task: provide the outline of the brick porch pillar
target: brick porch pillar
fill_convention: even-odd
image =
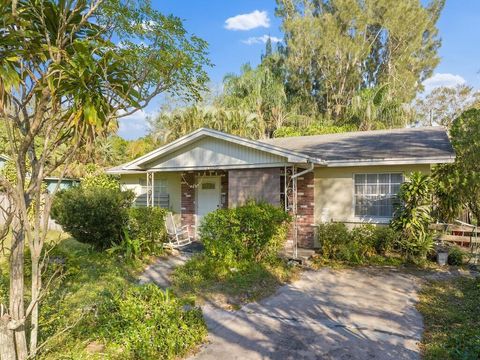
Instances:
[[[297,217],[298,239],[298,243],[299,247],[313,249],[314,245],[315,228],[314,209],[315,204],[314,195],[314,172],[310,172],[297,178]]]

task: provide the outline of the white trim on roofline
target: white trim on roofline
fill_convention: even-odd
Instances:
[[[118,169],[110,169],[105,172],[112,174],[144,174],[148,172],[171,172],[194,171],[223,170],[244,169],[267,168],[290,166],[292,165],[292,163],[282,162],[276,162],[274,163],[252,164],[239,165],[239,164],[226,165],[204,166],[198,166],[176,167],[165,167],[153,168],[142,170],[133,171]]]
[[[454,156],[447,156],[445,157],[434,157],[412,158],[396,158],[374,159],[348,160],[327,161],[327,167],[347,167],[364,166],[387,165],[399,165],[422,164],[429,164],[452,163],[456,160]]]
[[[123,169],[128,170],[142,170],[141,165],[148,163],[156,158],[167,154],[200,138],[207,136],[238,144],[284,157],[291,163],[305,163],[312,162],[318,164],[326,164],[323,160],[319,159],[294,151],[253,140],[243,138],[215,130],[204,128],[200,128],[195,131],[134,160],[122,166]]]

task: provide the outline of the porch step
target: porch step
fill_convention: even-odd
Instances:
[[[294,257],[293,247],[285,247],[283,251],[280,254],[280,256],[290,261],[298,262],[301,266],[307,264],[310,259],[315,255],[315,251],[311,249],[301,248],[297,248],[297,257]]]

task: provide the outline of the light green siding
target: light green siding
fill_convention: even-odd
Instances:
[[[181,207],[181,174],[177,172],[164,172],[160,173],[155,173],[155,186],[162,180],[166,181],[167,185],[167,192],[170,197],[170,210],[176,213],[180,213]],[[138,196],[142,195],[145,189],[141,187],[146,185],[146,174],[121,174],[120,181],[123,189],[132,190]]]
[[[356,218],[354,214],[354,174],[361,173],[403,173],[406,178],[412,171],[419,171],[425,173],[430,173],[430,165],[426,164],[420,165],[406,165],[384,166],[371,166],[326,168],[315,168],[315,219],[316,223],[331,221],[350,223],[357,223],[364,222],[365,219]]]

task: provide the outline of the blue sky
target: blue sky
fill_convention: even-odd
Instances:
[[[257,64],[265,47],[264,41],[269,35],[274,40],[281,39],[280,20],[274,16],[276,0],[152,0],[153,5],[163,13],[176,15],[182,19],[188,31],[206,40],[209,44],[210,58],[215,67],[207,69],[213,85],[220,85],[224,75],[233,72],[237,73],[243,63],[249,62],[253,65]],[[464,82],[480,90],[480,0],[448,0],[438,23],[442,45],[440,49],[441,62],[435,70],[434,76],[425,83],[427,91],[436,86],[453,85]],[[145,134],[147,128],[145,118],[154,115],[160,106],[160,98],[155,100],[143,111],[121,120],[119,134],[128,139],[135,139]]]

